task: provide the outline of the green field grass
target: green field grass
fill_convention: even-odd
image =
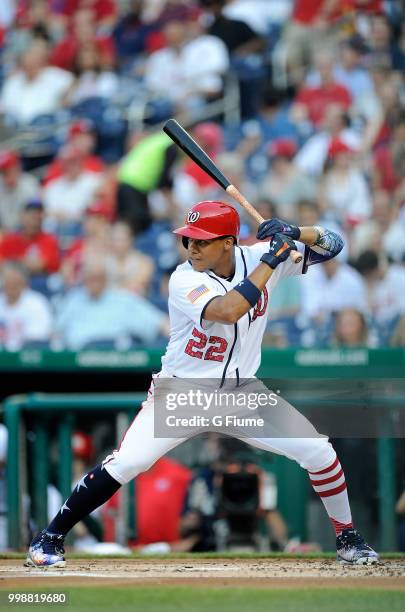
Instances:
[[[181,553],[142,555],[134,553],[130,555],[123,555],[121,558],[118,554],[104,555],[100,555],[84,553],[72,553],[67,550],[67,559],[101,559],[116,558],[133,559],[137,558],[150,559],[229,559],[261,559],[265,558],[274,559],[332,559],[336,558],[336,552],[318,552],[298,554],[297,553],[245,552],[238,553],[234,552]],[[0,559],[26,559],[26,552],[8,552],[6,553],[0,553]],[[405,553],[401,552],[386,552],[379,555],[384,560],[392,559],[405,560]]]
[[[333,612],[380,612],[385,609],[391,612],[402,612],[405,608],[405,591],[349,588],[345,589],[315,588],[295,588],[291,590],[282,590],[267,588],[243,588],[211,587],[207,589],[200,587],[174,586],[155,586],[147,587],[86,587],[54,590],[48,592],[65,592],[69,600],[63,605],[46,605],[47,609],[69,610],[69,612],[85,612],[99,610],[126,612],[246,612],[318,612],[322,611]],[[21,604],[11,605],[6,602],[4,588],[3,590],[0,609],[34,609],[34,604],[28,607]],[[40,589],[43,593],[49,589]]]

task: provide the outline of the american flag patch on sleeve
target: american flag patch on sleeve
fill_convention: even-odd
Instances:
[[[187,295],[187,299],[192,303],[196,302],[202,295],[210,291],[210,290],[207,286],[203,284],[189,292]]]

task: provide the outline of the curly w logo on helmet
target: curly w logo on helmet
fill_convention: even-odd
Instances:
[[[189,211],[187,217],[187,222],[190,223],[195,223],[200,217],[200,212],[196,211]]]

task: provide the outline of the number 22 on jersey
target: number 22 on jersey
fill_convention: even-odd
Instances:
[[[185,353],[194,358],[222,362],[224,358],[224,354],[228,346],[228,342],[224,338],[217,336],[209,336],[209,337],[194,327],[192,333],[193,338],[190,338],[185,348]]]

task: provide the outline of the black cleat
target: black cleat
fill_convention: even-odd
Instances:
[[[53,567],[60,568],[65,567],[66,563],[64,556],[65,551],[63,547],[64,541],[64,535],[48,533],[46,530],[43,530],[33,539],[29,547],[27,558],[24,564],[27,567],[40,567],[44,568]]]

